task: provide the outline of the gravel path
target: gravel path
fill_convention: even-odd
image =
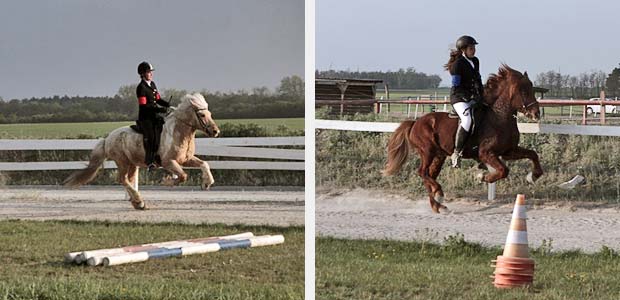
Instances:
[[[486,245],[503,245],[508,231],[513,204],[488,203],[464,199],[445,203],[450,210],[441,214],[433,214],[427,199],[413,200],[379,191],[372,191],[360,189],[349,191],[316,192],[316,229],[318,235],[346,238],[408,240],[422,240],[440,242],[447,236],[462,233],[466,240],[480,242]],[[551,241],[552,250],[580,249],[586,252],[597,252],[603,245],[620,250],[620,210],[616,205],[590,205],[590,208],[580,208],[574,205],[555,206],[551,205],[528,207],[527,216],[528,236],[530,247],[539,247],[543,240]]]
[[[164,188],[156,187],[141,187],[140,192],[151,209],[144,211],[138,211],[133,209],[122,187],[118,186],[97,187],[89,186],[74,190],[63,189],[55,186],[35,186],[31,187],[4,187],[0,189],[0,219],[19,219],[38,220],[61,219],[160,222],[213,223],[286,226],[293,225],[304,226],[304,191],[300,188],[275,187],[259,188],[220,187],[209,191],[194,190],[187,187]]]

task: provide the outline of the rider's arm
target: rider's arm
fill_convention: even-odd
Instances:
[[[469,93],[462,82],[464,69],[463,60],[457,60],[452,66],[450,71],[452,78],[452,90],[451,92],[455,97],[463,99],[467,99]]]

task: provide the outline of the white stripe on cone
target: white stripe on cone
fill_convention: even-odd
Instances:
[[[506,240],[506,244],[528,244],[527,233],[528,232],[524,231],[509,230]]]
[[[515,219],[526,219],[526,207],[523,205],[521,205],[515,204],[515,206],[513,210],[513,213],[512,218]]]

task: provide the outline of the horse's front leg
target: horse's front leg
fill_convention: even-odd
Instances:
[[[181,165],[175,160],[164,160],[166,161],[162,161],[162,166],[167,170],[171,172],[178,177],[174,179],[170,178],[164,180],[164,184],[167,185],[177,185],[187,180],[187,174],[183,169]]]
[[[532,150],[520,147],[516,148],[501,156],[507,160],[517,160],[526,158],[532,161],[532,171],[528,174],[526,178],[528,182],[533,184],[536,180],[542,176],[543,172],[542,168],[540,164],[539,158],[536,152]]]
[[[192,156],[188,161],[184,163],[184,166],[189,167],[199,167],[202,171],[202,182],[201,187],[203,190],[207,190],[211,187],[210,186],[214,184],[214,179],[212,174],[210,170],[210,167],[206,161],[202,161],[202,160],[194,156]]]
[[[507,177],[509,172],[508,168],[499,158],[496,154],[490,151],[486,150],[480,150],[480,160],[489,168],[491,172],[485,174],[481,174],[481,179],[483,182],[492,183],[496,181]]]

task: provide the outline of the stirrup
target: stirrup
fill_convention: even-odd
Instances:
[[[454,168],[460,168],[461,159],[462,155],[463,154],[456,151],[455,150],[451,156],[452,164],[453,169]]]

